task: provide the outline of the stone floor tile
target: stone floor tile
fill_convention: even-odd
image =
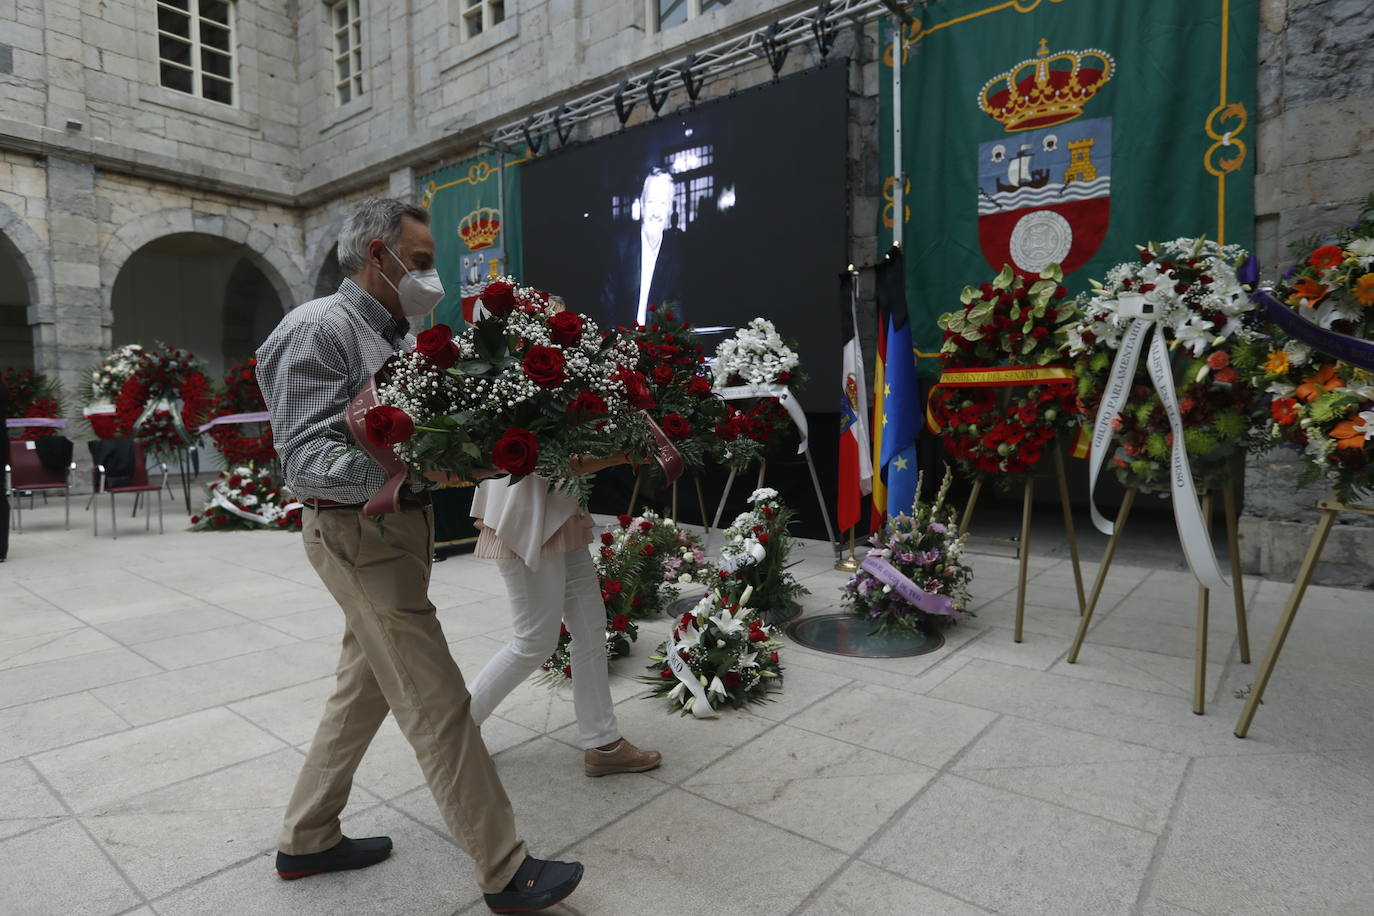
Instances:
[[[300,639],[310,640],[328,636],[342,634],[345,628],[345,618],[342,610],[335,603],[330,605],[292,613],[280,617],[264,618],[261,623]]]
[[[858,683],[842,689],[789,720],[789,725],[936,768],[941,767],[971,741],[995,718],[995,714],[958,703],[898,691],[874,685]],[[872,714],[878,708],[883,712],[878,717]]]
[[[68,572],[46,579],[33,579],[26,582],[31,591],[89,624],[100,626],[105,623],[201,605],[198,600],[124,570],[97,571],[85,570],[81,576],[75,578]]]
[[[76,693],[0,710],[0,760],[21,757],[123,730],[129,727],[127,723],[89,693]]]
[[[1069,641],[1059,635],[1048,635],[1032,630],[1028,627],[1023,629],[1023,641],[1019,643],[1014,642],[1014,628],[996,626],[986,628],[986,632],[963,648],[960,653],[966,656],[1039,670],[1048,670],[1068,651]]]
[[[843,852],[853,854],[935,775],[935,770],[901,759],[783,725],[681,783],[682,787],[725,806],[803,835]]]
[[[97,812],[134,796],[247,759],[251,759],[282,747],[282,743],[229,711],[219,708],[127,731],[34,756],[32,762],[54,788],[78,814]]]
[[[292,748],[285,749],[239,763],[119,802],[95,814],[83,815],[83,822],[132,882],[151,900],[275,847],[284,811],[304,758]],[[344,817],[377,804],[379,800],[360,788],[353,789]]]
[[[1025,606],[1023,621],[1023,632],[1038,634],[1060,642],[1067,650],[1082,620],[1075,607],[1067,606],[1061,607],[1049,606],[1028,602]],[[1014,629],[1015,613],[1015,595],[1011,594],[978,609],[978,621],[982,626]],[[1102,623],[1096,614],[1090,628],[1090,634]]]
[[[632,698],[617,704],[615,711],[623,736],[641,748],[659,750],[663,755],[662,766],[651,773],[655,778],[665,782],[678,783],[776,724],[746,710],[722,710],[716,719],[697,719],[681,716],[668,708],[667,700]],[[552,732],[550,736],[574,748],[581,747],[576,724]]]
[[[1350,914],[1374,912],[1374,876],[1367,864],[1374,859],[1374,807],[1368,804],[1369,781],[1316,754],[1300,753],[1196,760],[1190,772],[1150,892],[1178,905],[1216,916],[1249,916],[1256,913]]]
[[[189,634],[174,636],[139,644],[133,648],[141,654],[169,670],[247,654],[295,642],[295,638],[276,629],[254,622],[243,622],[231,626]]]
[[[1070,664],[1062,658],[1048,670],[1058,675],[1107,683],[1184,698],[1191,702],[1194,690],[1194,658],[1106,645],[1092,646],[1089,652],[1086,644],[1076,663]],[[1225,671],[1225,665],[1219,662],[1209,662],[1206,667],[1207,698],[1212,698]]]
[[[667,913],[690,904],[690,912],[750,916],[779,916],[790,913],[845,860],[843,855],[685,792],[673,789],[568,850],[564,857],[583,861],[589,875],[570,902],[580,912],[590,914]],[[753,890],[766,877],[767,893]]]
[[[1275,749],[1289,747],[1284,742],[1265,739],[1237,742],[1232,733],[1240,701],[1214,704],[1206,716],[1191,715],[1191,703],[1183,697],[1174,697],[975,659],[931,691],[928,695],[1075,730],[1084,731],[1185,755],[1272,753]]]
[[[338,646],[314,641],[303,641],[268,650],[180,669],[99,689],[96,693],[101,700],[134,724],[143,725],[255,696],[329,675],[336,670],[339,653]]]
[[[0,616],[0,641],[54,634],[81,628],[85,623],[66,611],[25,590],[15,590],[0,596],[0,606],[5,610]]]
[[[230,709],[277,737],[293,745],[309,742],[314,734],[324,711],[326,701],[334,693],[336,678],[331,675],[229,704]]]
[[[850,678],[816,669],[806,670],[804,674],[795,674],[788,680],[787,664],[790,660],[790,653],[784,660],[783,689],[769,693],[770,701],[752,705],[749,710],[754,716],[775,721],[783,721],[851,682]]]
[[[60,659],[0,670],[0,709],[144,677],[162,670],[152,662],[122,646],[76,657]]]
[[[916,914],[930,914],[934,916],[987,916],[991,911],[962,901],[943,893],[859,861],[855,861],[845,868],[833,883],[798,912],[798,916],[912,916]]]
[[[448,916],[480,898],[470,860],[457,846],[402,813],[379,806],[344,820],[344,832],[350,836],[390,835],[395,847],[390,858],[367,869],[316,876],[308,880],[287,882],[277,879],[273,870],[273,852],[265,852],[223,872],[155,901],[159,916],[329,916],[364,914],[383,916]]]
[[[0,670],[27,665],[79,656],[119,647],[117,642],[99,631],[84,626],[56,633],[24,637],[0,641]]]
[[[1096,916],[1124,916],[1132,911],[1156,840],[1154,835],[946,774],[931,785],[890,829],[861,858],[983,907],[1012,916],[1080,914]]]
[[[1197,911],[1188,909],[1156,897],[1151,897],[1145,901],[1140,911],[1140,916],[1206,916]]]
[[[132,908],[143,901],[113,867],[97,845],[74,820],[65,820],[48,827],[0,842],[0,862],[4,862],[5,879],[0,881],[0,912],[10,916],[111,916]]]
[[[663,783],[643,774],[625,774],[593,779],[584,775],[581,752],[548,738],[538,738],[501,752],[495,757],[501,781],[512,804],[520,835],[533,854],[546,857],[577,842],[669,789]],[[392,805],[444,833],[449,832],[427,787],[421,787],[395,800]]]
[[[54,823],[68,815],[66,810],[59,799],[48,790],[31,767],[21,760],[0,764],[0,839]]]
[[[207,602],[252,620],[261,620],[283,616],[325,606],[332,602],[332,598],[321,584],[302,585],[275,579],[263,579],[250,584],[240,585],[223,592],[217,591],[207,598]]]
[[[102,632],[126,646],[176,636],[211,630],[245,622],[244,618],[231,612],[207,605],[201,605],[102,623],[100,627]]]

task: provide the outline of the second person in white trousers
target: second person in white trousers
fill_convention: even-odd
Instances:
[[[514,636],[486,665],[471,684],[471,717],[480,726],[514,688],[536,671],[555,649],[564,622],[573,638],[570,646],[573,694],[586,775],[596,776],[647,771],[660,765],[661,754],[636,748],[620,734],[610,694],[605,641],[605,610],[596,571],[587,548],[592,541],[593,520],[574,499],[551,489],[546,479],[531,475],[512,485],[506,477],[481,482],[474,497],[472,513],[480,530],[475,555],[496,559],[510,598]],[[626,462],[622,457],[583,461],[580,469],[584,474]]]

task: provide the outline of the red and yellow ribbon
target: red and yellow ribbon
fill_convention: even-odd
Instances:
[[[944,370],[937,383],[930,391],[926,406],[926,421],[931,431],[937,434],[941,432],[941,428],[930,407],[936,393],[941,387],[956,388],[987,387],[1009,387],[1033,385],[1056,381],[1074,381],[1075,375],[1071,368],[1060,366],[1007,366],[991,368],[957,368]]]

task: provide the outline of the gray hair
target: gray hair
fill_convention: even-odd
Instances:
[[[410,217],[426,225],[430,222],[429,212],[422,207],[392,198],[368,198],[357,204],[344,221],[339,234],[337,256],[341,271],[349,277],[361,270],[366,260],[368,243],[378,237],[394,251],[399,243],[403,217]]]

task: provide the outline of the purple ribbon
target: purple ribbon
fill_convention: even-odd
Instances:
[[[1252,299],[1263,307],[1266,317],[1293,337],[1348,364],[1374,372],[1374,342],[1326,329],[1305,318],[1276,299],[1269,287],[1257,287],[1259,269],[1257,261],[1252,255],[1236,273],[1240,282],[1253,288]]]
[[[922,589],[884,559],[870,554],[859,565],[885,584],[891,586],[906,602],[927,613],[961,618],[967,615],[953,607],[952,600],[947,596],[931,594]]]
[[[41,418],[15,417],[6,419],[6,428],[36,427],[64,428],[68,420],[60,418]]]
[[[200,426],[197,431],[203,433],[217,425],[254,423],[255,422],[269,422],[270,416],[267,411],[225,415],[217,417]]]

